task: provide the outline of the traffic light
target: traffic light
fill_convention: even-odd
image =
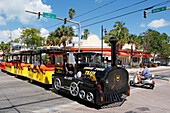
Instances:
[[[148,12],[144,11],[144,18],[148,18],[146,16],[146,13]]]
[[[64,18],[64,24],[66,24],[66,22],[67,18]]]
[[[38,19],[40,19],[40,12],[38,12]]]

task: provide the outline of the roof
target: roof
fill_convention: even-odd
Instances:
[[[61,48],[57,46],[41,46],[43,47],[38,47],[36,51],[36,53],[40,53],[38,52],[44,53],[48,53],[53,52],[51,53],[55,52],[54,53],[58,52],[56,53],[63,52],[72,52],[70,51],[72,50],[68,49]]]

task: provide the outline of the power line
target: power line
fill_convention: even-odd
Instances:
[[[129,5],[122,8],[120,8],[116,10],[106,13],[93,17],[85,20],[81,21],[81,23],[94,19],[98,18],[104,15],[105,15],[119,11],[125,9],[139,4],[145,2],[149,0],[144,0],[140,2],[138,2],[134,4]],[[107,5],[109,5],[109,3],[112,3],[116,1],[117,0],[113,0],[115,1],[110,2],[99,7],[94,9],[82,14],[78,16],[74,17],[75,18],[82,16],[83,16],[83,14],[85,15],[86,14],[96,10],[103,7]],[[63,23],[63,22],[47,27],[46,29],[53,27],[54,27]]]
[[[118,0],[114,0],[110,2],[96,8],[91,10],[79,15],[74,17],[75,18],[73,19],[78,18],[92,12],[104,7],[111,4],[112,3],[116,2]],[[54,27],[63,23],[62,21],[61,23],[55,24],[46,28],[47,29],[53,27]]]
[[[145,10],[146,9],[148,8],[143,8],[145,9],[141,9],[127,13],[114,17],[107,19],[103,20],[90,24],[80,27],[82,28],[94,25],[100,23],[111,20],[121,17],[131,14],[141,11]],[[170,2],[170,0],[167,1],[163,2],[162,2],[158,4],[156,4],[150,7],[154,7],[166,4],[169,2]]]
[[[142,9],[134,11],[127,13],[114,17],[100,21],[90,24],[80,27],[82,28],[94,25],[100,23],[105,22],[103,21],[108,21],[113,19],[125,16],[131,14],[141,11],[145,10],[148,8],[143,8],[145,9]],[[159,3],[160,4],[156,4],[152,6],[151,7],[154,7],[166,4],[169,2],[170,2],[170,0],[167,0],[167,1]],[[142,2],[148,1],[146,0],[140,2],[130,5],[128,6],[130,6],[141,3]],[[127,5],[126,7],[122,7],[124,8],[128,7]],[[45,35],[47,34],[42,34]],[[118,8],[117,10],[119,10]],[[121,7],[121,9],[122,9],[122,8]],[[116,10],[115,9],[115,11],[116,11]],[[104,15],[104,14],[103,13],[103,15]],[[46,27],[46,29],[47,29],[47,28]],[[150,7],[149,7],[149,8],[150,8]]]
[[[118,0],[114,0],[110,2],[96,8],[86,12],[75,17],[74,18],[74,19],[85,15],[99,9],[111,4],[112,3],[116,2]]]
[[[145,2],[149,0],[145,0],[138,2],[124,7],[122,8],[120,8],[116,10],[106,13],[93,17],[85,20],[81,21],[81,23],[94,19],[98,18],[104,15],[108,15],[108,14],[112,13],[125,9],[139,4]]]

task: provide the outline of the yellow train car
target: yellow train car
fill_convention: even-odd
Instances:
[[[56,65],[57,66],[63,66],[63,54],[65,54],[70,51],[69,49],[65,49],[54,46],[43,46],[45,47],[40,47],[35,50],[30,49],[22,50],[21,51],[9,54],[7,56],[6,62],[2,64],[5,64],[5,70],[8,72],[13,74],[17,76],[22,76],[27,78],[31,81],[29,82],[36,81],[45,84],[52,84],[52,76],[54,73]],[[40,59],[39,64],[40,65],[36,65],[36,59],[38,58]],[[10,57],[10,60],[12,56],[12,60],[10,61],[8,60],[9,56]],[[2,65],[1,67],[3,67]]]
[[[29,68],[34,62],[34,56],[36,52],[35,50],[29,49],[24,49],[26,50],[21,50],[20,52],[20,56],[19,63],[18,61],[16,68],[17,66],[16,70],[17,68],[17,75],[23,76],[29,78]]]
[[[62,55],[61,54],[71,51],[67,49],[58,48],[60,47],[50,46],[44,46],[46,47],[41,47],[37,48],[36,54],[38,59],[39,57],[40,61],[40,65],[39,66],[35,65],[36,64],[30,66],[29,69],[29,76],[31,83],[33,80],[44,84],[52,84],[52,74],[54,74],[55,68],[55,66],[63,65],[61,61],[62,61],[61,59]]]

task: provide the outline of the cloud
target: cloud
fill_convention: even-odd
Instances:
[[[0,30],[0,35],[1,33],[0,38],[0,43],[2,41],[7,42],[11,41],[10,40],[9,36],[10,38],[10,34],[12,36],[12,40],[16,40],[15,39],[20,37],[22,34],[22,30],[24,29],[19,28],[11,31],[7,30]],[[49,34],[49,31],[47,29],[43,28],[41,28],[40,31],[41,32],[40,36],[47,38]]]
[[[0,41],[9,42],[10,40],[10,35],[12,38],[12,40],[16,40],[15,39],[20,37],[21,35],[22,30],[19,28],[18,29],[10,31],[11,30],[1,30],[0,33],[1,34],[0,37]]]
[[[75,32],[76,31],[78,30],[76,26],[71,26]]]
[[[40,36],[45,37],[47,39],[49,35],[49,31],[47,29],[43,28],[41,28],[40,31],[41,32]]]
[[[144,23],[140,24],[140,27],[146,27],[146,25],[147,24]]]
[[[0,25],[6,25],[6,23],[4,18],[0,16]]]
[[[159,28],[160,27],[169,26],[170,24],[170,22],[168,21],[163,20],[165,19],[161,19],[159,20],[153,20],[150,24],[149,22],[148,27]]]
[[[3,16],[3,17],[5,20],[6,21],[19,20],[21,23],[26,24],[30,23],[37,18],[34,14],[29,14],[24,11],[27,10],[38,12],[46,12],[51,13],[52,11],[51,6],[49,5],[43,4],[41,0],[1,0],[0,7],[0,16],[4,15]]]

